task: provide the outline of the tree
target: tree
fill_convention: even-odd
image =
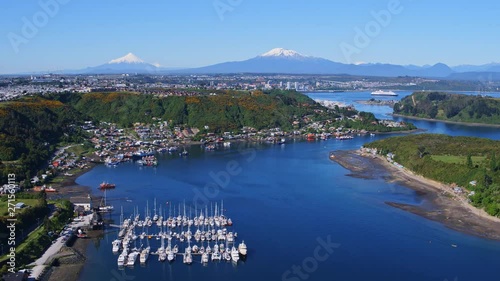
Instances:
[[[425,150],[427,149],[423,146],[419,146],[418,148],[418,152],[419,158],[423,158],[425,155],[430,154]]]
[[[493,172],[495,172],[499,169],[498,168],[495,152],[493,152],[491,156],[490,165],[490,170]]]
[[[485,187],[489,187],[493,182],[493,179],[487,174],[485,174],[484,177],[484,185]]]
[[[472,169],[473,167],[473,163],[472,158],[470,154],[469,155],[468,153],[467,158],[466,164],[469,169]]]
[[[47,216],[45,216],[43,220],[43,224],[45,228],[48,232],[53,230],[53,225],[51,221],[49,220]]]

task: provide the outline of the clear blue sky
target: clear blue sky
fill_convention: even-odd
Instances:
[[[131,52],[151,63],[158,63],[166,67],[189,67],[202,66],[220,62],[248,59],[276,47],[293,49],[301,53],[343,62],[347,60],[340,47],[343,42],[354,46],[355,28],[363,29],[373,18],[371,11],[387,10],[389,0],[164,0],[159,1],[99,0],[0,0],[0,73],[16,73],[26,71],[76,69],[98,65]],[[467,64],[482,64],[500,60],[500,1],[491,0],[465,1],[399,0],[403,9],[401,13],[392,15],[390,23],[371,38],[368,45],[359,48],[360,52],[352,55],[350,62],[378,62],[421,65],[442,62],[452,65]],[[38,15],[39,27],[32,38],[17,44],[18,52],[14,51],[11,42],[13,34],[22,38],[23,18],[33,23],[33,17]],[[59,6],[59,11],[48,17],[48,22],[43,26],[43,10],[39,2],[68,2]],[[232,10],[225,12],[222,21],[214,7],[214,3],[236,3]]]

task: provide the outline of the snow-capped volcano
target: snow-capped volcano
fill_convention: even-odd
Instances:
[[[132,53],[128,53],[128,54],[122,57],[109,61],[108,64],[128,63],[145,63],[144,61]]]
[[[279,57],[298,58],[306,58],[307,56],[301,54],[293,50],[286,49],[282,48],[275,48],[259,56],[262,57]]]
[[[132,53],[128,53],[128,54],[122,57],[112,60],[107,63],[95,67],[91,67],[84,70],[83,69],[84,73],[107,74],[137,73],[155,73],[162,69],[152,64],[146,62],[141,59]]]

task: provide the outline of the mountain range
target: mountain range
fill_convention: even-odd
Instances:
[[[67,71],[63,73],[84,74],[112,74],[135,73],[145,74],[149,73],[160,74],[176,73],[181,74],[219,74],[242,73],[258,73],[303,74],[323,74],[373,76],[387,77],[408,76],[479,80],[483,77],[500,77],[500,64],[494,63],[476,66],[472,65],[463,65],[452,67],[442,63],[438,63],[434,65],[417,66],[413,65],[402,65],[375,63],[357,64],[346,64],[317,57],[303,55],[295,51],[281,48],[275,48],[261,55],[242,61],[225,62],[197,68],[175,69],[163,67],[145,62],[134,54],[130,53],[120,58],[112,60],[107,63],[97,66],[74,71]]]

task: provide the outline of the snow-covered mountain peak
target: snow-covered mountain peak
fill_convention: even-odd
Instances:
[[[307,57],[293,50],[286,49],[282,48],[275,48],[261,55],[261,57],[279,57],[302,58]]]
[[[108,64],[128,63],[144,63],[144,61],[132,53],[128,53],[128,54],[124,56],[110,61]]]

